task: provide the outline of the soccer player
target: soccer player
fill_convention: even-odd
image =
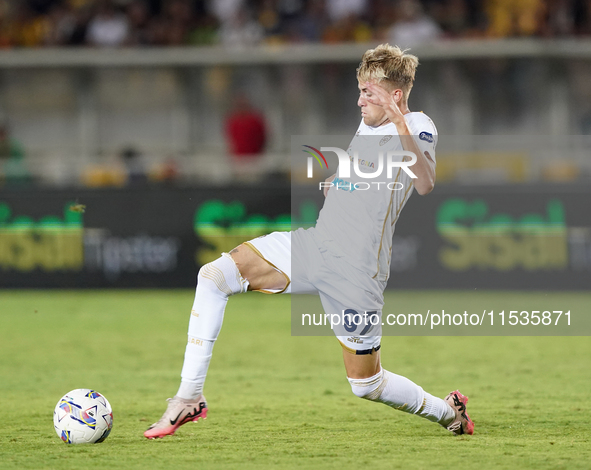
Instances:
[[[143,434],[151,439],[173,434],[179,426],[206,416],[207,404],[203,395],[203,387],[214,344],[221,328],[226,304],[230,296],[251,290],[278,293],[318,293],[326,315],[344,317],[344,312],[363,313],[378,316],[380,325],[384,291],[390,270],[391,245],[396,222],[402,209],[414,189],[423,196],[433,190],[435,179],[435,151],[437,132],[433,122],[425,114],[409,111],[408,100],[419,59],[385,43],[366,52],[357,71],[359,98],[362,120],[348,150],[350,158],[357,167],[379,167],[378,154],[391,151],[410,152],[416,156],[416,162],[409,168],[416,178],[399,168],[392,185],[372,185],[371,190],[357,190],[355,178],[333,178],[325,190],[326,198],[315,227],[288,232],[277,232],[246,242],[200,269],[195,298],[191,314],[180,387],[161,419]],[[381,326],[364,323],[356,326],[350,321],[346,329],[334,328],[342,347],[345,368],[353,393],[358,397],[382,403],[399,410],[417,415],[440,424],[455,434],[473,434],[474,425],[466,413],[467,398],[458,391],[451,392],[444,400],[431,395],[410,380],[382,368],[380,358]]]

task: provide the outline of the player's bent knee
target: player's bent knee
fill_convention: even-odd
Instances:
[[[213,261],[202,266],[198,274],[198,289],[205,289],[224,297],[227,297],[237,293],[246,292],[248,285],[248,281],[242,277],[239,270],[231,256],[224,252],[221,257]]]
[[[358,397],[372,401],[376,401],[380,396],[385,386],[385,382],[382,369],[379,373],[371,377],[363,379],[356,379],[348,378],[353,394]]]

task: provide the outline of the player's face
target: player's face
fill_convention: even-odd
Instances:
[[[358,86],[360,93],[357,105],[361,108],[361,113],[363,120],[366,125],[374,127],[380,125],[386,118],[386,114],[383,108],[375,104],[370,103],[367,99],[372,97],[372,94],[359,81]],[[371,83],[375,83],[372,79]]]

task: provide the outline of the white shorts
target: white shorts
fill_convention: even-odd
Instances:
[[[281,290],[260,290],[264,293],[291,293],[291,232],[275,232],[253,239],[244,243],[249,247],[274,268],[285,276],[287,284],[285,288]]]
[[[356,354],[368,354],[380,348],[381,334],[381,318],[383,303],[383,291],[385,284],[375,280],[357,270],[343,259],[334,256],[315,238],[314,229],[299,229],[293,232],[275,232],[246,242],[257,254],[286,277],[287,285],[283,290],[263,291],[269,293],[318,294],[325,312],[334,325],[333,329],[344,349]]]

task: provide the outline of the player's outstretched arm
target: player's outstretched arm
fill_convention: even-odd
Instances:
[[[397,89],[390,93],[382,87],[372,82],[366,82],[365,86],[372,96],[367,98],[368,101],[376,105],[383,107],[387,117],[392,123],[396,125],[404,150],[412,152],[417,156],[417,162],[410,168],[417,176],[413,183],[418,193],[425,196],[433,190],[435,182],[435,163],[428,152],[422,152],[417,144],[407,123],[403,113],[400,108],[401,101],[403,96],[402,90]]]

